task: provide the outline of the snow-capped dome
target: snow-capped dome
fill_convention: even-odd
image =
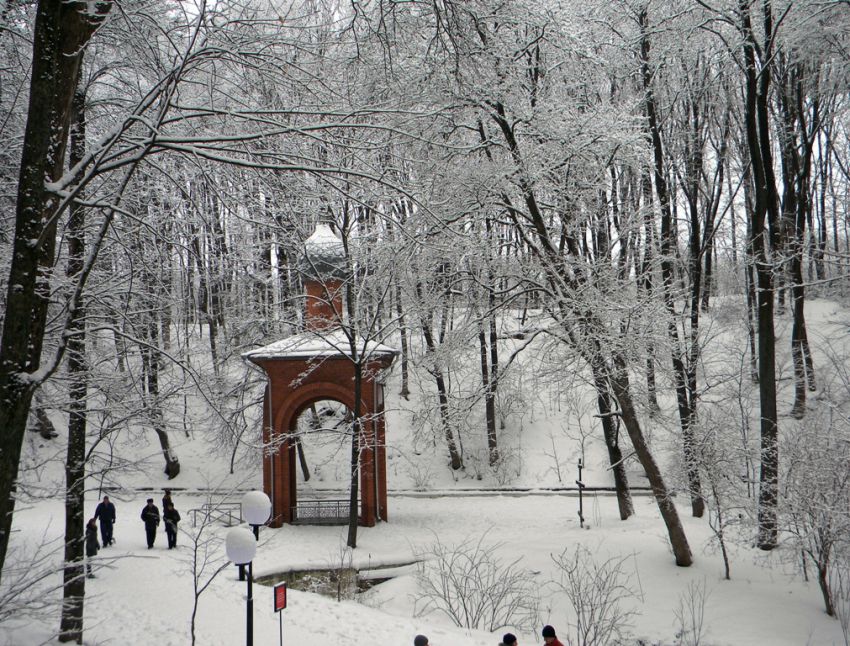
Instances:
[[[347,275],[345,257],[345,251],[342,241],[333,233],[328,224],[319,222],[316,226],[315,230],[305,242],[304,254],[299,263],[299,268],[305,277],[320,281],[331,278],[345,279]]]

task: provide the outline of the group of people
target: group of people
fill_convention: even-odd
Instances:
[[[557,638],[555,630],[550,624],[543,627],[541,634],[543,638],[545,646],[564,646]],[[518,641],[516,636],[511,633],[505,633],[499,646],[518,646]],[[419,634],[414,639],[414,646],[430,646],[428,638],[424,635]]]
[[[104,496],[103,500],[97,506],[95,512],[94,517],[89,520],[86,526],[85,537],[85,548],[86,556],[89,559],[97,554],[101,546],[98,540],[98,533],[97,522],[99,519],[103,548],[115,543],[113,536],[113,527],[116,520],[116,510],[114,504],[110,501],[108,496]],[[92,571],[91,561],[87,560],[86,564],[87,578],[94,578],[95,576]]]
[[[168,542],[168,549],[172,549],[176,547],[177,533],[177,526],[181,519],[180,515],[174,506],[171,495],[170,489],[166,489],[165,494],[162,499],[162,517],[160,517],[160,510],[155,506],[153,498],[148,498],[146,504],[141,513],[141,519],[144,523],[145,527],[148,550],[153,548],[156,536],[156,531],[162,519],[165,523],[165,530]]]
[[[153,549],[156,537],[156,532],[161,520],[164,520],[169,550],[177,547],[177,529],[181,518],[173,503],[170,489],[165,489],[162,504],[163,511],[161,515],[152,498],[148,498],[146,504],[141,513],[141,520],[144,522],[148,549]],[[106,547],[115,543],[113,535],[113,530],[116,519],[116,508],[108,496],[104,496],[102,501],[97,505],[94,516],[87,522],[85,536],[85,546],[86,556],[90,558],[97,555],[102,543],[102,547]],[[86,561],[87,578],[94,578],[90,561]],[[99,521],[101,542],[98,541],[98,522]]]

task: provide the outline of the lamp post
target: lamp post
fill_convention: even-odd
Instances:
[[[269,518],[271,513],[271,502],[268,496],[262,491],[255,490],[246,493],[243,497],[241,503],[241,512],[242,517],[248,524],[252,526],[255,540],[259,540],[259,526],[265,524]],[[239,580],[245,580],[245,569],[243,565],[239,565]]]
[[[268,496],[262,491],[249,491],[243,497],[241,503],[242,513],[243,517],[253,528],[255,539],[258,540],[259,536],[259,526],[265,524],[269,519],[271,512],[271,502]]]
[[[252,562],[256,553],[257,543],[255,536],[251,531],[243,527],[233,527],[226,535],[226,552],[229,560],[238,565],[248,565],[247,588],[247,620],[246,624],[247,634],[246,646],[253,646],[253,609],[252,586],[253,581]]]

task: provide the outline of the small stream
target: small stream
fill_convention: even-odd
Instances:
[[[292,570],[255,577],[254,582],[270,587],[285,582],[290,589],[315,593],[338,600],[352,600],[357,595],[393,578],[414,573],[416,569],[417,561],[412,561],[391,565],[359,570],[353,567],[323,568]]]

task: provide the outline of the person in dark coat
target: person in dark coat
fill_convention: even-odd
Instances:
[[[169,504],[173,503],[171,489],[165,489],[164,494],[162,500],[162,509],[163,515],[167,509]]]
[[[87,522],[85,536],[85,548],[87,560],[86,563],[87,578],[95,578],[93,573],[90,559],[97,555],[100,546],[98,542],[98,534],[97,523],[94,517]]]
[[[141,512],[141,519],[144,521],[146,533],[148,549],[153,548],[156,535],[156,529],[160,522],[160,514],[159,510],[155,505],[153,499],[149,498],[146,505]]]
[[[94,518],[99,520],[103,548],[114,543],[113,534],[113,526],[116,520],[116,510],[114,504],[111,503],[108,496],[104,496],[103,501],[97,505],[94,516]]]
[[[173,503],[169,502],[163,512],[163,517],[165,524],[165,529],[167,536],[169,550],[176,547],[177,533],[177,525],[181,519],[179,512],[174,507]]]

